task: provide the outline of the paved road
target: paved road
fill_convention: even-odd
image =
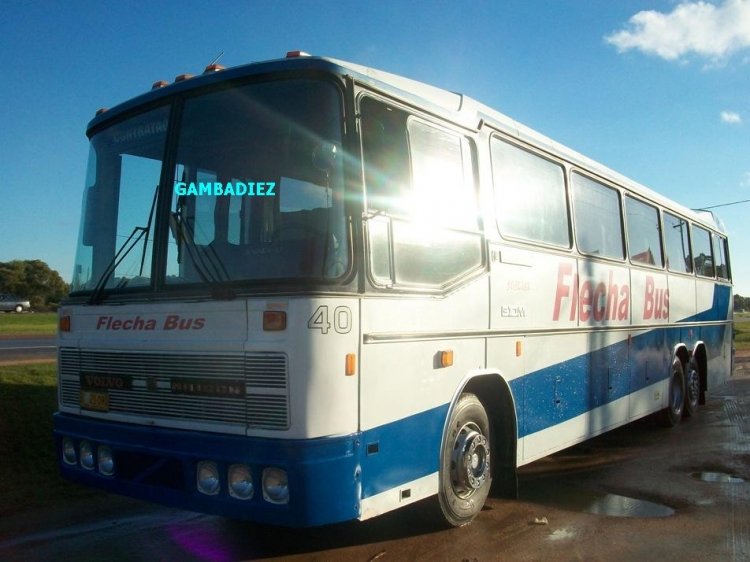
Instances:
[[[425,506],[421,504],[365,522],[304,530],[278,529],[157,507],[131,500],[104,495],[41,512],[26,512],[0,520],[0,560],[162,560],[227,561],[282,558],[297,560],[478,560],[750,560],[750,372],[740,369],[727,384],[712,391],[709,402],[696,416],[667,431],[649,420],[640,421],[523,468],[520,480],[521,499],[517,501],[490,499],[483,513],[467,528],[444,530],[427,520]]]
[[[0,338],[0,363],[25,361],[46,360],[54,360],[57,355],[57,336],[36,336],[34,337],[22,337]]]

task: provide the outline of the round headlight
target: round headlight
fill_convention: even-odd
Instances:
[[[98,469],[101,474],[108,476],[114,475],[114,460],[111,448],[108,446],[103,445],[98,447],[97,452]]]
[[[208,495],[215,495],[219,493],[220,489],[219,473],[216,463],[212,461],[200,461],[197,466],[197,488],[199,492]]]
[[[252,498],[254,489],[252,477],[249,466],[242,464],[234,464],[229,467],[228,472],[228,485],[230,495],[238,499],[245,500]]]
[[[93,450],[91,443],[87,441],[82,441],[80,445],[80,463],[83,468],[89,470],[93,470],[95,465]]]
[[[286,471],[278,468],[266,468],[263,472],[263,495],[265,500],[275,504],[288,504],[289,498],[288,477]]]
[[[73,465],[77,464],[77,455],[74,441],[70,438],[67,437],[63,439],[62,445],[63,455],[63,459],[66,464]]]

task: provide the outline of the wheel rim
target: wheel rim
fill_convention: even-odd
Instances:
[[[697,403],[699,397],[700,387],[699,378],[697,370],[693,368],[689,368],[688,373],[687,380],[687,384],[688,400],[692,403]]]
[[[673,383],[671,386],[672,395],[671,398],[671,405],[672,409],[675,414],[680,414],[682,410],[682,406],[684,399],[684,395],[679,373],[675,373],[673,376]]]
[[[451,462],[451,481],[454,491],[458,497],[465,498],[470,496],[486,482],[490,472],[490,453],[488,440],[476,423],[470,422],[463,426],[456,436],[454,441]]]

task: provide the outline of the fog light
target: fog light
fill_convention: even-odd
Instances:
[[[111,447],[102,445],[97,448],[97,459],[99,472],[104,475],[109,476],[114,475],[114,461]]]
[[[62,443],[63,455],[63,459],[66,464],[73,465],[77,465],[77,455],[74,441],[71,438],[65,437]]]
[[[217,495],[220,490],[220,484],[218,468],[215,462],[211,461],[200,461],[197,466],[197,488],[199,492],[208,495]]]
[[[80,463],[83,468],[87,470],[93,470],[95,465],[93,450],[91,443],[87,441],[82,441],[80,445]]]
[[[247,465],[239,464],[234,464],[229,467],[228,472],[228,486],[230,495],[238,499],[245,500],[252,498],[254,492],[254,488],[250,469]]]
[[[289,498],[288,479],[286,471],[278,468],[266,468],[263,472],[262,485],[263,483],[263,496],[266,501],[276,504],[288,504]]]

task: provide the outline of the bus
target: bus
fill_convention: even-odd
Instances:
[[[90,150],[71,293],[59,310],[59,410],[54,416],[55,445],[62,477],[81,484],[189,510],[296,528],[365,519],[429,498],[434,511],[447,525],[462,526],[477,516],[488,496],[516,497],[518,467],[653,413],[671,427],[699,410],[708,390],[732,375],[732,302],[728,237],[719,219],[680,205],[465,96],[357,64],[290,51],[285,58],[230,68],[211,65],[200,76],[182,75],[116,107],[99,110],[87,128]]]

